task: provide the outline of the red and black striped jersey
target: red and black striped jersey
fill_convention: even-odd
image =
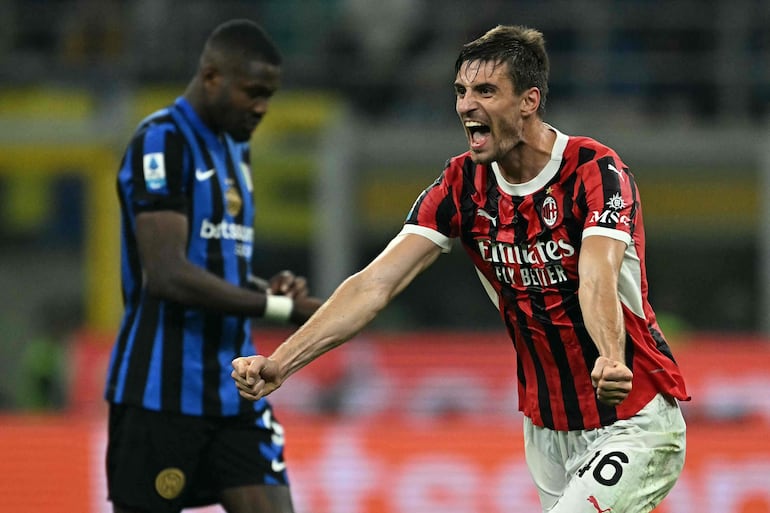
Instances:
[[[504,179],[497,165],[475,165],[467,152],[449,160],[441,176],[419,196],[407,217],[403,231],[428,237],[448,252],[453,238],[458,238],[474,264],[487,293],[498,308],[516,349],[519,392],[519,409],[537,425],[559,430],[592,429],[633,416],[659,392],[684,400],[689,398],[682,375],[649,305],[645,258],[645,240],[640,199],[633,175],[613,150],[587,137],[569,137],[555,130],[557,136],[550,160],[539,175],[527,183],[511,184]],[[625,241],[627,247],[619,277],[618,289],[626,328],[626,364],[634,373],[632,393],[618,408],[599,403],[589,375],[599,352],[586,329],[578,299],[578,259],[583,238],[596,235]]]

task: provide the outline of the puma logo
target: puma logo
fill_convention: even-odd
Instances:
[[[489,220],[493,226],[496,226],[497,218],[490,215],[487,211],[482,208],[478,208],[477,213],[478,216],[483,217]]]
[[[623,175],[613,164],[609,164],[609,162],[607,165],[608,169],[616,173],[621,181],[623,180]]]
[[[599,504],[597,499],[592,495],[587,498],[587,501],[591,503],[594,506],[598,513],[607,513],[611,511],[613,511],[612,510],[611,506],[610,508],[602,509]]]

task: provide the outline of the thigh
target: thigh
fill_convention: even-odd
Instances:
[[[269,485],[249,485],[230,488],[223,491],[221,503],[227,513],[294,513],[290,491],[288,486]]]
[[[249,485],[288,485],[288,479],[284,457],[284,428],[274,416],[271,408],[267,403],[264,409],[256,415],[235,417],[221,420],[221,425],[213,439],[207,455],[207,467],[212,470],[217,483],[221,489]]]
[[[120,405],[110,405],[108,441],[106,464],[109,498],[118,509],[174,513],[182,510],[188,492],[196,487],[193,481],[207,437],[205,427],[199,418],[150,411],[135,407]]]
[[[568,479],[562,495],[548,511],[552,513],[605,513],[619,511],[626,513],[647,513],[661,502],[675,484],[684,465],[685,449],[685,425],[678,406],[659,396],[636,416],[597,431],[598,436],[588,442],[581,457],[572,459],[566,470]]]
[[[524,440],[525,457],[528,469],[536,487],[542,508],[545,512],[554,505],[562,495],[569,479],[566,472],[566,455],[564,451],[567,440],[568,433],[551,430],[533,425],[530,419],[525,417],[523,434]]]
[[[208,469],[210,476],[205,482],[215,488],[208,490],[202,485],[199,489],[200,494],[215,494],[221,498],[221,502],[229,513],[248,513],[252,512],[275,513],[291,513],[293,509],[289,491],[287,471],[284,459],[284,429],[273,415],[271,407],[267,404],[259,414],[218,420],[218,428],[207,451],[204,468]]]

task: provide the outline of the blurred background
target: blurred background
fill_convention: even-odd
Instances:
[[[265,276],[287,267],[307,276],[315,293],[324,295],[378,253],[398,230],[415,197],[440,174],[446,159],[467,149],[454,109],[453,64],[461,45],[498,24],[527,24],[543,31],[552,62],[546,120],[567,134],[591,136],[615,148],[634,173],[643,198],[651,302],[689,380],[694,401],[685,406],[691,428],[691,454],[684,478],[660,511],[770,512],[770,411],[768,365],[770,361],[770,211],[766,208],[770,166],[770,3],[765,0],[572,0],[494,0],[475,2],[447,0],[0,0],[0,411],[0,506],[0,511],[107,511],[102,478],[104,364],[120,318],[118,210],[114,178],[122,151],[139,119],[179,96],[194,71],[204,38],[220,21],[243,16],[264,24],[285,55],[284,84],[252,141],[257,217],[256,272]],[[515,362],[499,320],[459,246],[419,277],[361,336],[274,396],[287,428],[299,512],[502,511],[537,509],[521,456],[515,397]],[[279,327],[258,324],[254,339],[263,351],[286,335]],[[63,476],[56,493],[40,493],[39,474],[57,471]],[[323,458],[340,459],[339,473],[322,468]],[[48,460],[29,460],[30,452],[49,454]]]

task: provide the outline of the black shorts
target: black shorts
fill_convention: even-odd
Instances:
[[[107,455],[106,464],[109,498],[113,503],[125,507],[157,512],[177,512],[186,507],[203,506],[220,502],[221,491],[228,488],[249,485],[288,485],[283,454],[283,427],[273,418],[271,408],[266,404],[264,411],[248,416],[226,417],[200,417],[152,411],[132,406],[110,404]]]

